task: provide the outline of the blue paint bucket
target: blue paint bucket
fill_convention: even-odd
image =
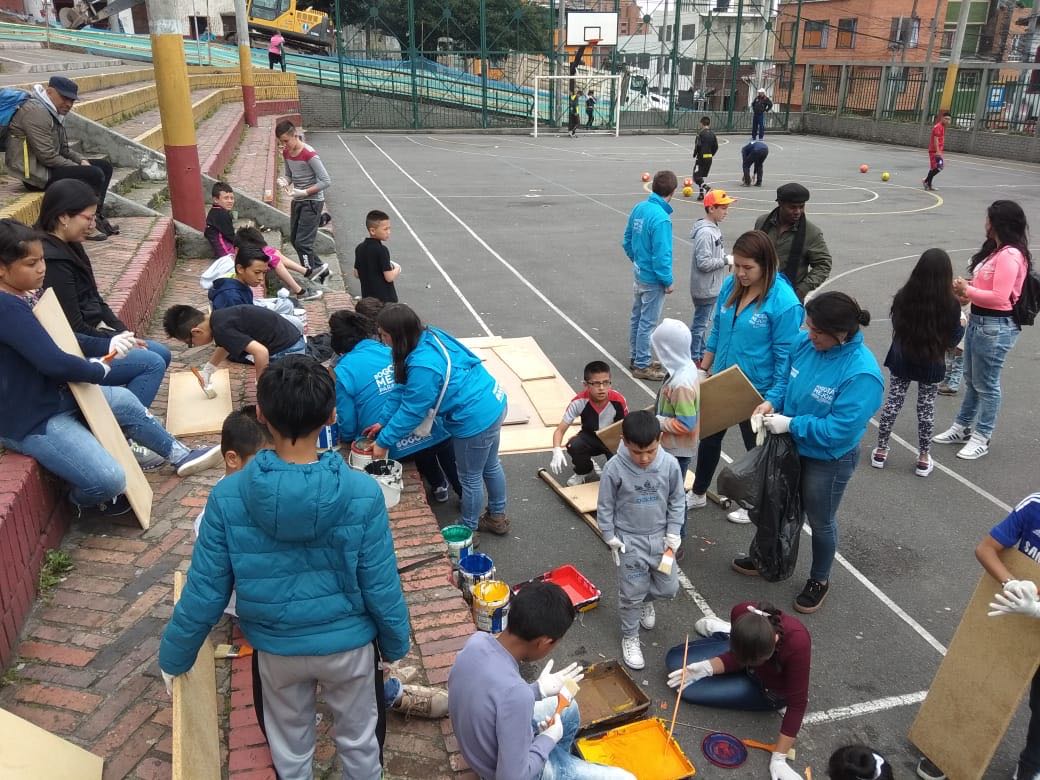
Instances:
[[[339,448],[339,441],[338,426],[334,424],[323,426],[319,431],[317,441],[317,450],[334,450]]]
[[[472,588],[478,582],[494,579],[496,570],[492,559],[486,554],[472,552],[460,558],[458,566],[458,584],[467,602],[472,602]]]

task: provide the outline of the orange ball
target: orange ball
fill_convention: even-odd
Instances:
[[[650,173],[648,172],[643,172],[641,178],[643,182],[649,182],[652,178]]]
[[[684,179],[684,187],[692,187],[694,181],[690,178],[688,177]]]
[[[867,173],[869,170],[869,166],[866,164],[862,164],[859,169],[861,173]]]

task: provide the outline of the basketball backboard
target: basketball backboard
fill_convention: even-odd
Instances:
[[[617,45],[618,14],[611,12],[601,12],[569,11],[566,18],[567,32],[566,46],[581,46],[595,40],[599,46],[613,46]]]

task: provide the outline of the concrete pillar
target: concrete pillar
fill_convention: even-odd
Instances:
[[[182,25],[174,3],[169,0],[147,0],[147,9],[150,21],[151,43],[161,123],[163,128],[164,147],[173,218],[201,231],[205,229],[205,210],[201,182],[201,173],[191,103],[189,83],[182,36]]]
[[[254,127],[258,125],[255,93],[254,74],[251,59],[251,52],[247,13],[245,0],[235,0],[236,38],[238,49],[245,121],[247,125]]]

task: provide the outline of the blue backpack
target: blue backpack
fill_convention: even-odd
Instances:
[[[15,113],[30,97],[29,93],[22,90],[10,88],[2,88],[0,91],[0,143],[5,143],[9,125]]]

